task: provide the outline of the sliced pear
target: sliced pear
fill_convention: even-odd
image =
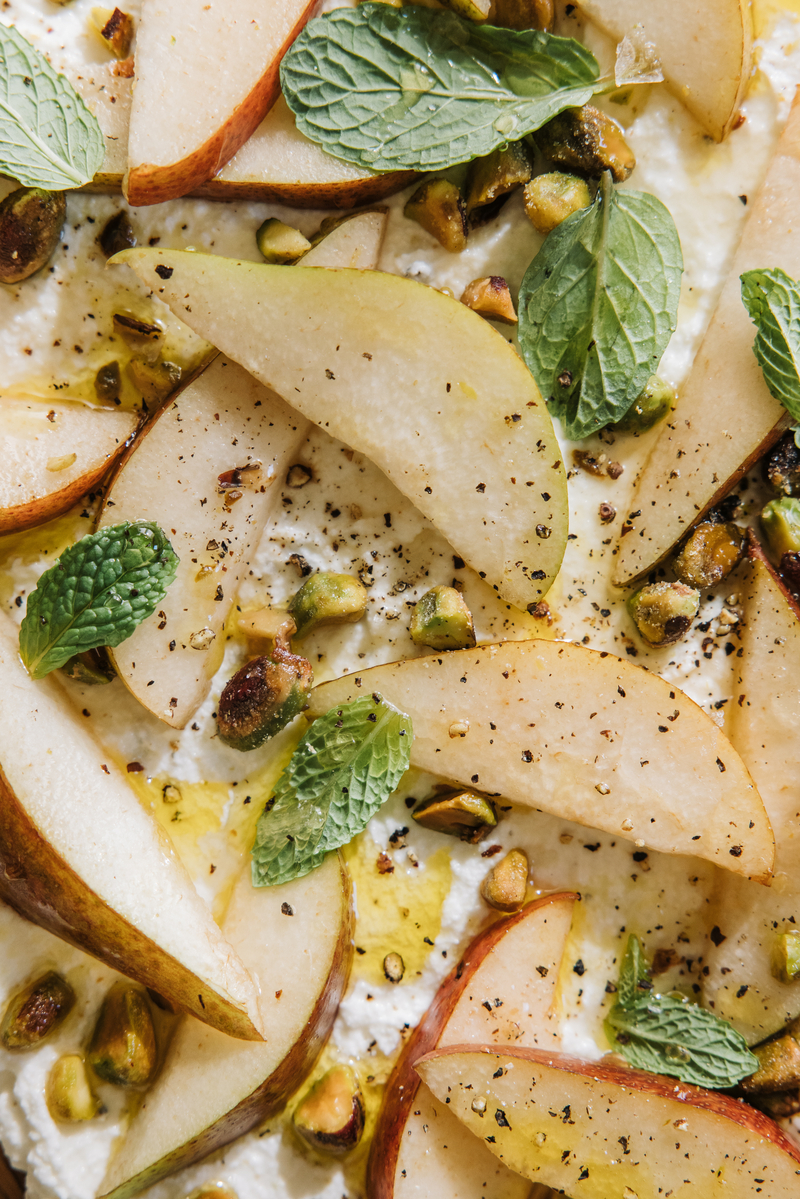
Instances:
[[[98,748],[52,678],[34,682],[20,663],[16,628],[4,616],[0,618],[0,896],[25,917],[164,996],[169,1002],[234,1037],[261,1040],[263,1031],[254,981],[215,923],[164,834],[139,803],[118,767]]]
[[[664,852],[703,857],[737,874],[767,882],[775,853],[772,834],[762,801],[741,759],[713,720],[677,688],[628,661],[572,643],[538,640],[486,646],[379,666],[320,685],[310,694],[311,719],[361,694],[379,691],[411,717],[414,729],[411,764],[452,780],[502,795],[507,801],[542,810]]]
[[[161,1178],[212,1153],[278,1111],[307,1075],[329,1035],[347,980],[352,950],[352,915],[349,878],[337,855],[329,855],[320,868],[301,879],[278,887],[253,888],[248,863],[238,881],[223,925],[226,936],[259,982],[261,1019],[269,1034],[266,1045],[244,1045],[186,1018],[178,1027],[158,1079],[145,1098],[110,1163],[99,1195],[124,1199]]]
[[[500,1166],[480,1140],[472,1137],[420,1081],[414,1069],[415,1060],[438,1046],[484,1042],[500,1047],[510,1044],[557,1048],[558,1024],[555,999],[560,963],[571,924],[576,895],[562,892],[536,900],[514,916],[491,925],[472,942],[438,992],[430,1008],[409,1038],[388,1082],[373,1139],[368,1169],[367,1190],[372,1199],[410,1199],[421,1196],[466,1196],[499,1193],[506,1199],[528,1199],[529,1184]]]
[[[756,1044],[800,1015],[800,984],[780,981],[777,958],[781,935],[796,930],[800,921],[800,806],[798,802],[797,763],[800,756],[800,621],[796,602],[786,590],[758,546],[751,544],[748,561],[735,579],[742,590],[744,629],[735,698],[731,703],[727,731],[755,780],[772,824],[776,841],[775,876],[770,891],[726,876],[720,877],[712,921],[717,929],[705,959],[704,1002]]]
[[[137,29],[136,78],[131,108],[126,188],[128,201],[134,205],[154,204],[184,195],[217,174],[254,132],[279,95],[279,69],[281,59],[311,14],[314,0],[241,0],[236,6],[192,0],[143,0]]]
[[[488,1046],[478,1050],[458,1047],[435,1050],[416,1064],[418,1072],[440,1101],[449,1100],[448,1108],[508,1166],[529,1179],[587,1199],[654,1199],[661,1195],[723,1195],[728,1199],[748,1199],[759,1194],[775,1199],[795,1197],[800,1186],[800,1150],[770,1118],[731,1097],[625,1067],[522,1048],[497,1051]]]
[[[96,485],[125,448],[138,423],[138,414],[110,409],[92,408],[79,402],[29,400],[0,397],[0,533],[16,531],[49,521],[67,510]]]
[[[128,264],[178,316],[328,432],[370,457],[440,530],[456,551],[510,602],[522,608],[540,601],[560,565],[567,534],[566,477],[549,415],[529,372],[508,342],[475,313],[433,289],[402,277],[377,272],[325,271],[253,264],[195,253],[133,249],[113,259]]]
[[[650,0],[645,7],[637,0],[577,0],[581,10],[618,42],[639,25],[644,27],[644,36],[655,44],[667,84],[708,134],[718,141],[723,140],[734,124],[749,81],[753,35],[751,11],[749,0],[716,0],[712,6],[699,0]]]
[[[622,528],[614,582],[623,587],[652,570],[700,518],[745,474],[749,468],[780,436],[792,421],[780,403],[770,395],[752,350],[756,331],[741,300],[740,273],[755,267],[780,267],[794,277],[800,276],[800,227],[796,219],[797,195],[800,188],[800,102],[795,101],[762,189],[755,200],[728,278],[688,379],[679,390],[677,409],[662,425],[660,435],[641,473],[631,503],[631,514]]]
[[[377,268],[388,220],[388,209],[381,208],[346,217],[305,253],[300,261],[304,267],[349,268],[365,270]]]

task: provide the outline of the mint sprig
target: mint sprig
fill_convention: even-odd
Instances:
[[[571,216],[550,233],[524,276],[519,299],[519,338],[523,356],[553,413],[561,419],[568,437],[578,440],[623,417],[644,389],[676,328],[683,262],[679,236],[669,211],[656,197],[646,193],[614,187],[607,171],[593,204]]]
[[[153,613],[175,577],[179,560],[166,536],[156,523],[141,521],[110,526],[88,535],[67,549],[43,575],[29,598],[20,631],[20,657],[35,680],[64,665],[73,655],[103,646],[114,647],[128,638],[142,621]]]
[[[282,89],[300,131],[335,156],[375,171],[409,170],[441,170],[485,154],[540,127],[567,107],[584,105],[595,92],[600,69],[593,55],[576,41],[536,31],[519,32],[473,23],[452,13],[419,7],[396,8],[380,3],[338,9],[308,23],[280,64]]]
[[[91,181],[105,158],[105,142],[99,123],[67,79],[56,72],[45,58],[14,27],[0,24],[0,172],[25,185],[57,191],[80,187]]]
[[[782,270],[776,268],[751,270],[740,276],[743,302],[757,329],[753,352],[761,368],[764,380],[770,393],[786,408],[795,421],[800,421],[800,284]]]
[[[413,733],[410,719],[376,693],[336,707],[317,720],[300,741],[259,821],[253,850],[252,879],[255,886],[275,885],[301,877],[320,865],[326,854],[351,840],[364,827],[397,786],[409,763]]]
[[[622,1054],[631,1065],[650,1072],[676,1077],[684,1082],[711,1088],[730,1088],[759,1068],[758,1059],[750,1052],[744,1039],[732,1026],[709,1011],[682,998],[653,993],[647,966],[638,937],[630,936],[618,982],[618,1001],[610,1010],[605,1021],[605,1030],[613,1049]]]

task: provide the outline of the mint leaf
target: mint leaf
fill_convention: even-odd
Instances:
[[[770,393],[785,407],[795,421],[800,421],[800,285],[781,269],[750,270],[741,275],[742,298],[746,308],[757,329],[753,350]]]
[[[58,191],[80,187],[91,181],[105,158],[105,141],[99,124],[67,79],[57,74],[46,60],[14,27],[0,24],[0,171],[22,184]]]
[[[179,560],[164,532],[155,524],[143,521],[109,526],[87,536],[66,550],[41,578],[35,590],[30,594],[20,632],[20,655],[34,680],[64,665],[73,655],[102,646],[116,646],[129,637],[140,623],[151,615],[174,579]]]
[[[410,719],[376,693],[334,708],[317,720],[303,737],[276,786],[274,796],[259,819],[253,853],[252,877],[254,886],[276,885],[302,876],[319,866],[327,853],[352,840],[396,788],[409,763],[413,733]]]
[[[621,966],[617,989],[618,1003],[623,1008],[628,1009],[649,998],[652,987],[650,983],[650,971],[638,937],[630,934]]]
[[[281,63],[281,86],[301,132],[333,155],[376,171],[403,169],[439,170],[470,160],[533,131],[567,107],[584,105],[595,91],[599,70],[593,55],[576,41],[535,31],[516,32],[464,20],[453,13],[418,7],[396,8],[380,3],[338,9],[307,24]]]
[[[519,299],[519,339],[523,357],[555,415],[562,420],[567,436],[578,440],[623,417],[654,372],[676,326],[683,262],[679,237],[669,211],[654,195],[613,187],[607,172],[593,205],[572,215],[549,234],[524,276]]]

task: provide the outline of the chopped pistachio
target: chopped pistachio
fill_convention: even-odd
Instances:
[[[105,256],[109,258],[122,251],[136,246],[137,240],[130,221],[128,213],[123,209],[116,213],[105,225],[97,239]]]
[[[238,1199],[237,1193],[227,1186],[220,1184],[213,1184],[209,1186],[204,1186],[192,1192],[188,1199]]]
[[[508,285],[503,277],[499,276],[477,278],[468,284],[461,297],[461,302],[485,318],[507,324],[516,324],[518,319]]]
[[[800,1088],[800,1044],[793,1034],[794,1025],[789,1025],[784,1034],[752,1049],[759,1062],[759,1066],[756,1072],[739,1083],[740,1089],[746,1093],[781,1091]]]
[[[115,360],[105,364],[98,369],[95,378],[95,392],[99,401],[112,402],[119,398],[122,386],[121,373],[119,363]]]
[[[525,902],[529,864],[527,854],[522,849],[512,849],[496,864],[483,881],[481,888],[481,894],[485,902],[494,909],[506,913],[518,911]]]
[[[679,581],[691,587],[707,588],[715,585],[727,577],[743,558],[746,544],[743,532],[733,523],[713,523],[704,521],[697,525],[675,559],[674,569]]]
[[[0,283],[17,283],[30,277],[48,262],[60,241],[66,215],[66,204],[63,192],[50,192],[40,188],[22,187],[13,191],[0,202]]]
[[[800,448],[796,445],[793,431],[789,430],[781,439],[765,459],[765,473],[767,480],[778,495],[789,496],[800,495]]]
[[[152,1018],[145,993],[137,987],[126,982],[119,982],[114,984],[103,1000],[100,1012],[87,1052],[89,1062],[97,1076],[106,1082],[119,1086],[140,1088],[148,1085],[153,1079],[158,1063],[157,1047]]]
[[[525,185],[524,192],[524,205],[526,215],[537,231],[544,235],[549,233],[574,213],[589,206],[592,199],[588,185],[582,178],[561,172],[550,172],[538,176]]]
[[[313,669],[307,660],[290,652],[288,630],[284,627],[276,635],[272,656],[261,656],[251,660],[232,677],[224,687],[218,706],[217,721],[218,734],[223,743],[242,751],[254,749],[274,736],[299,714],[305,704],[313,682]],[[289,629],[294,630],[294,621],[289,621]]]
[[[629,177],[635,166],[635,156],[625,140],[621,127],[611,118],[592,105],[586,105],[581,108],[571,108],[564,111],[547,123],[535,133],[535,139],[541,151],[557,165],[590,177],[598,177],[609,169],[615,182],[622,182]]]
[[[517,189],[531,180],[533,165],[531,153],[524,141],[510,143],[503,149],[498,148],[487,155],[474,160],[469,168],[466,180],[466,211],[473,224],[477,223],[484,217],[488,219],[494,216],[503,202]]]
[[[52,1066],[46,1082],[45,1095],[48,1110],[55,1121],[62,1123],[78,1122],[93,1119],[104,1110],[100,1101],[94,1093],[86,1066],[82,1057],[78,1053],[61,1056]]]
[[[135,359],[128,364],[128,372],[134,384],[149,407],[159,406],[178,386],[182,375],[181,367],[171,362],[158,362],[154,365]]]
[[[445,249],[454,253],[466,249],[468,229],[466,207],[459,188],[447,179],[437,179],[425,182],[416,190],[406,204],[404,210],[405,217],[415,221],[440,242]]]
[[[256,234],[257,247],[266,261],[272,264],[289,264],[294,262],[311,249],[312,243],[297,229],[275,218],[267,218],[259,228]]]
[[[782,555],[779,566],[779,571],[784,582],[791,591],[796,594],[800,593],[800,552],[787,552]]]
[[[493,0],[489,19],[492,24],[504,28],[519,30],[535,29],[549,32],[553,29],[555,14],[553,0]]]
[[[301,639],[323,624],[356,623],[364,616],[368,594],[359,579],[353,575],[321,572],[310,577],[300,588],[290,602],[288,609],[295,621],[297,628],[296,636]]]
[[[134,22],[130,14],[124,12],[117,7],[111,9],[100,7],[96,7],[91,10],[91,25],[104,44],[114,55],[118,59],[125,59],[129,56],[134,34]]]
[[[346,1065],[336,1065],[314,1084],[301,1100],[294,1112],[292,1120],[295,1131],[308,1144],[317,1151],[327,1155],[342,1156],[357,1146],[364,1132],[365,1112],[361,1091],[353,1071]]]
[[[444,0],[445,5],[460,16],[472,21],[481,22],[485,21],[489,15],[492,0]]]
[[[61,668],[63,674],[68,678],[82,685],[104,685],[110,683],[116,677],[116,673],[105,651],[101,649],[88,651],[75,655]]]
[[[422,596],[413,610],[409,629],[411,637],[415,644],[427,646],[439,650],[470,648],[475,646],[476,642],[472,615],[459,591],[450,586],[436,586]]]
[[[405,971],[405,964],[401,955],[396,952],[390,952],[384,957],[383,964],[383,969],[385,977],[392,983],[399,983],[403,978]]]
[[[649,644],[656,647],[670,645],[680,640],[688,631],[699,609],[700,595],[697,590],[678,582],[661,582],[646,585],[633,594],[627,601],[628,610],[642,638]]]
[[[781,934],[777,937],[774,951],[773,972],[777,978],[786,983],[792,983],[800,979],[800,930],[792,929]]]
[[[677,402],[676,390],[656,374],[649,379],[645,389],[622,418],[608,427],[615,432],[641,434],[651,429],[668,415]]]
[[[766,504],[761,513],[761,523],[771,552],[777,560],[782,559],[783,554],[800,552],[800,498],[786,496]]]
[[[0,1027],[0,1042],[6,1050],[21,1050],[35,1047],[61,1024],[69,1013],[75,1001],[74,992],[64,978],[51,970],[12,996],[6,1007]]]
[[[412,814],[414,820],[426,828],[474,843],[479,841],[498,823],[496,810],[492,802],[480,793],[470,790],[453,790],[436,794],[420,804]]]

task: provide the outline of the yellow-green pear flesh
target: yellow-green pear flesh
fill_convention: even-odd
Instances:
[[[785,975],[788,959],[786,935],[793,939],[800,919],[800,818],[797,800],[797,763],[800,752],[800,694],[797,683],[800,666],[800,614],[795,603],[762,553],[751,545],[749,560],[735,578],[743,602],[743,632],[734,697],[729,706],[727,730],[759,789],[773,827],[776,843],[775,876],[769,891],[726,876],[720,876],[710,923],[716,928],[705,957],[706,973],[702,980],[704,1004],[735,1026],[751,1043],[758,1043],[800,1015],[800,979],[790,982]]]
[[[353,930],[349,877],[337,854],[330,854],[319,868],[299,880],[278,886],[254,888],[247,862],[237,882],[223,926],[227,938],[258,980],[261,1019],[268,1032],[266,1045],[239,1043],[186,1017],[176,1030],[160,1073],[112,1157],[99,1195],[125,1199],[169,1174],[209,1155],[279,1111],[310,1071],[329,1034],[348,979]]]
[[[388,222],[388,209],[382,208],[347,216],[322,236],[300,260],[301,264],[307,267],[316,266],[329,268],[376,269]]]
[[[560,566],[567,535],[566,476],[547,408],[528,370],[509,343],[472,310],[413,280],[379,272],[326,271],[259,265],[195,253],[133,248],[112,260],[129,266],[183,320],[332,435],[371,458],[449,540],[455,551],[509,602],[523,608],[541,600]],[[541,524],[551,531],[546,541],[536,534]]]
[[[749,203],[750,214],[715,311],[688,378],[679,389],[676,411],[661,424],[658,437],[639,478],[628,509],[636,514],[623,523],[613,582],[625,587],[654,568],[720,498],[725,495],[792,422],[784,407],[770,394],[752,349],[756,330],[742,302],[740,275],[750,269],[779,267],[795,278],[800,276],[800,227],[796,219],[797,195],[800,188],[800,97],[794,104],[760,192]],[[715,17],[716,8],[706,10],[709,18]]]
[[[18,531],[53,519],[66,511],[96,485],[123,451],[138,424],[138,414],[112,409],[94,408],[76,401],[0,398],[0,533]]]
[[[749,80],[753,36],[750,4],[745,0],[719,0],[712,6],[698,4],[696,0],[649,0],[645,7],[637,0],[578,0],[580,9],[618,43],[638,26],[643,28],[644,38],[654,43],[667,84],[707,133],[717,141],[722,141],[734,124]]]
[[[433,1051],[415,1063],[418,1073],[440,1101],[507,1166],[530,1180],[588,1199],[653,1199],[666,1194],[750,1199],[759,1193],[772,1199],[795,1198],[800,1187],[800,1150],[770,1118],[729,1096],[615,1064],[589,1062],[536,1049],[456,1046]]]
[[[746,878],[769,882],[775,852],[772,831],[758,791],[734,747],[712,719],[675,686],[625,660],[573,643],[536,640],[497,644],[378,666],[359,673],[360,688],[349,675],[313,689],[308,714],[312,720],[334,706],[375,690],[411,717],[415,732],[410,763],[459,784],[478,786],[515,804],[540,809],[662,852],[698,856]]]
[[[4,616],[0,621],[0,897],[26,918],[166,997],[171,1003],[235,1037],[262,1040],[262,1026],[253,979],[219,929],[165,835],[141,805],[120,769],[94,742],[52,676],[34,683],[20,663],[16,627]]]

